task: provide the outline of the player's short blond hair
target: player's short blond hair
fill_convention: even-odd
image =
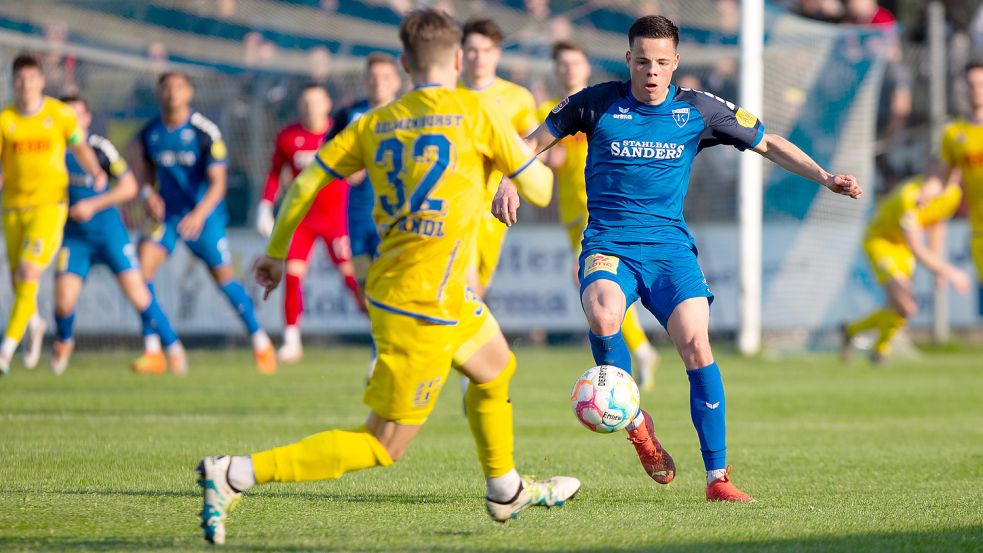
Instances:
[[[462,31],[456,22],[445,12],[429,8],[412,11],[403,21],[400,26],[399,34],[407,64],[411,70],[423,70],[435,64],[447,62],[459,46],[462,35]]]

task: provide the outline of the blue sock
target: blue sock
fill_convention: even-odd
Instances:
[[[589,339],[594,360],[599,365],[612,365],[620,368],[630,374],[632,374],[632,366],[630,353],[624,340],[620,328],[618,332],[609,336],[598,336],[589,330]]]
[[[75,313],[74,311],[63,317],[59,316],[56,312],[55,316],[57,340],[63,342],[70,341],[73,337],[73,330],[75,318]]]
[[[144,315],[148,312],[146,311],[140,313],[141,321],[141,330],[144,337],[151,335],[156,334],[153,323],[152,317]],[[148,282],[147,285],[149,291],[151,295],[152,303],[156,303],[156,298],[155,289],[152,282]]]
[[[716,362],[701,368],[687,371],[690,383],[690,402],[691,418],[698,435],[705,467],[707,471],[726,468],[726,444],[725,399],[724,390],[719,369]]]
[[[169,320],[157,302],[155,297],[151,295],[151,302],[147,308],[139,314],[144,328],[144,335],[153,334],[159,334],[163,347],[168,347],[178,341],[178,337],[169,322]]]
[[[261,329],[255,317],[253,304],[244,287],[237,281],[233,279],[220,286],[223,292],[246,326],[250,335],[254,334]]]

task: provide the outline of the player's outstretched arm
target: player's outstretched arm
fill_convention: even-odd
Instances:
[[[78,201],[69,211],[69,216],[72,220],[82,223],[88,221],[96,214],[110,207],[125,203],[137,197],[139,190],[139,186],[133,173],[128,170],[116,179],[116,185],[104,194],[98,195]]]
[[[544,122],[537,127],[534,131],[525,138],[526,144],[538,155],[549,149],[559,142],[560,138],[555,137]]]
[[[106,188],[108,181],[108,176],[102,168],[93,149],[84,139],[78,142],[69,146],[73,151],[77,157],[80,165],[94,178],[93,188],[98,191],[102,191]]]
[[[856,199],[861,197],[864,192],[853,175],[832,174],[827,172],[807,154],[785,138],[775,134],[765,134],[762,139],[752,150],[787,170],[822,185],[836,193]]]
[[[916,259],[927,268],[935,273],[937,277],[949,281],[960,295],[968,292],[970,285],[970,277],[963,271],[948,263],[931,248],[926,244],[924,228],[914,222],[904,227],[903,232],[906,242]]]

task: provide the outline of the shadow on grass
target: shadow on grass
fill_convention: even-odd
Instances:
[[[454,532],[444,533],[449,538],[462,538],[448,543],[421,543],[413,545],[376,544],[369,537],[362,543],[285,544],[279,545],[266,542],[254,544],[234,542],[223,547],[222,551],[251,552],[284,552],[398,551],[447,553],[472,550],[477,551],[492,551],[505,550],[516,553],[586,553],[595,551],[607,553],[633,553],[641,551],[657,551],[671,553],[701,553],[715,551],[727,553],[788,551],[805,552],[921,551],[983,551],[983,526],[944,530],[815,537],[783,540],[772,539],[759,541],[682,543],[662,546],[640,544],[634,547],[617,547],[577,548],[575,542],[566,547],[515,548],[502,543],[477,542]],[[95,539],[19,538],[0,538],[0,551],[168,551],[209,550],[208,546],[202,542],[190,541],[186,538],[141,540],[118,538]]]

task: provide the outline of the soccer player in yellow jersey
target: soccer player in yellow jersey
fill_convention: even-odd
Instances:
[[[863,246],[877,279],[884,286],[889,305],[843,327],[843,361],[848,360],[854,337],[862,331],[877,330],[877,337],[871,358],[874,363],[882,363],[888,354],[891,339],[917,311],[917,302],[913,291],[912,278],[917,260],[940,278],[950,282],[961,293],[968,292],[970,278],[962,271],[946,262],[938,255],[944,223],[955,213],[963,197],[959,185],[953,182],[943,186],[936,181],[926,183],[923,189],[921,178],[916,178],[903,184],[881,202],[873,219],[868,226]]]
[[[520,85],[498,77],[497,68],[502,53],[501,46],[505,36],[499,26],[490,19],[472,19],[464,23],[462,45],[464,52],[463,72],[460,86],[474,91],[505,119],[514,133],[523,138],[538,126],[537,109],[532,93]],[[479,297],[484,298],[486,289],[490,286],[499,261],[507,227],[489,214],[484,212],[478,237],[469,284]],[[490,203],[504,175],[496,170],[490,170],[487,177],[486,198]]]
[[[45,325],[43,320],[36,315],[39,280],[59,248],[68,211],[67,200],[68,174],[65,161],[66,146],[73,150],[84,169],[94,176],[94,186],[101,190],[106,187],[107,177],[77,123],[75,112],[64,104],[43,94],[45,80],[38,61],[30,55],[19,55],[13,62],[12,72],[15,101],[0,113],[0,159],[3,168],[2,217],[8,260],[14,292],[14,303],[0,349],[0,374],[7,375],[13,355],[30,322],[31,330],[24,360],[26,367],[33,368],[38,362]]]
[[[486,508],[493,519],[504,522],[529,505],[560,506],[580,488],[576,478],[556,477],[546,481],[522,480],[513,467],[512,407],[507,393],[516,362],[488,308],[466,286],[467,254],[478,234],[474,220],[490,209],[484,190],[489,165],[509,176],[531,204],[546,205],[552,192],[551,172],[526,149],[512,129],[473,92],[454,89],[461,66],[460,29],[446,13],[427,9],[410,13],[399,28],[404,50],[401,62],[416,88],[399,99],[365,114],[320,149],[313,162],[295,179],[284,201],[265,256],[256,264],[256,281],[269,292],[279,284],[291,235],[322,186],[365,168],[377,196],[374,215],[381,239],[377,257],[369,266],[365,290],[378,359],[364,396],[371,411],[364,425],[350,430],[329,430],[295,443],[246,456],[204,458],[198,469],[204,491],[202,522],[206,540],[219,544],[225,539],[223,519],[245,490],[258,483],[333,479],[352,471],[388,465],[399,459],[430,413],[452,365],[472,380],[465,399],[469,423],[487,481]]]
[[[983,58],[968,64],[965,71],[968,87],[968,97],[971,110],[970,117],[950,123],[944,130],[941,147],[940,157],[932,167],[926,179],[926,185],[937,187],[948,181],[954,170],[958,169],[961,176],[971,229],[970,250],[977,269],[978,285],[978,314],[983,318]]]
[[[579,258],[581,251],[581,242],[588,218],[585,173],[587,158],[587,136],[583,133],[578,133],[563,139],[546,154],[546,162],[554,171],[560,220],[565,227],[575,260]],[[580,45],[571,41],[557,41],[552,48],[555,76],[564,93],[562,97],[543,102],[539,108],[539,120],[545,120],[551,110],[564,98],[573,95],[588,86],[591,70],[586,50]],[[654,374],[659,355],[649,342],[640,323],[635,306],[631,306],[626,313],[622,325],[622,333],[626,343],[639,365],[636,382],[644,389],[654,389]]]

